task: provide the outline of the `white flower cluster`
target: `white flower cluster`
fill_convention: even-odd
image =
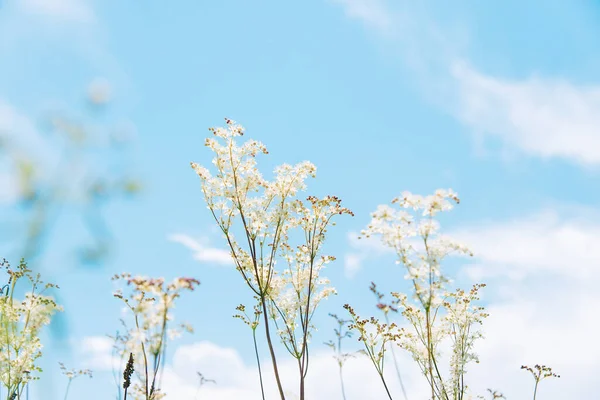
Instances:
[[[427,379],[432,391],[431,396],[435,399],[461,399],[468,395],[468,389],[464,381],[467,363],[474,361],[479,362],[473,350],[474,341],[483,336],[473,325],[480,324],[487,315],[481,307],[472,304],[478,299],[478,290],[486,285],[477,284],[468,292],[459,289],[454,292],[447,291],[446,286],[450,280],[442,271],[442,260],[450,254],[473,255],[467,247],[439,233],[440,225],[434,218],[438,213],[452,209],[459,201],[458,195],[451,190],[438,190],[432,195],[424,197],[405,192],[391,202],[401,209],[381,204],[372,215],[372,219],[366,230],[361,231],[363,237],[378,235],[385,245],[395,250],[398,264],[402,264],[407,270],[406,278],[412,282],[413,290],[410,297],[401,293],[391,293],[395,300],[391,308],[399,310],[413,328],[412,332],[406,332],[398,337],[396,344],[410,352]],[[452,347],[452,354],[450,358],[450,379],[444,378],[439,365],[441,343],[448,339]]]
[[[157,400],[165,396],[157,386],[159,382],[158,377],[163,359],[167,341],[180,336],[183,331],[192,332],[190,324],[182,323],[175,327],[169,327],[169,322],[173,320],[171,312],[175,305],[175,299],[179,297],[182,290],[193,290],[200,283],[194,278],[175,278],[172,283],[165,286],[164,278],[156,279],[138,276],[134,277],[126,273],[114,276],[112,280],[125,280],[132,289],[129,297],[125,297],[120,289],[113,295],[123,300],[127,308],[133,312],[134,325],[130,328],[122,321],[127,333],[114,337],[121,360],[127,359],[132,352],[135,362],[134,367],[138,380],[132,387],[131,395],[136,399],[144,400],[148,399]]]
[[[216,170],[214,175],[206,168],[195,163],[190,164],[202,180],[202,190],[208,207],[225,236],[237,268],[256,295],[267,300],[270,317],[276,321],[281,339],[291,353],[298,358],[302,356],[311,327],[310,320],[319,302],[335,292],[327,279],[320,276],[321,270],[335,257],[319,255],[331,217],[337,214],[351,214],[350,210],[341,207],[339,198],[328,196],[324,198],[308,197],[306,202],[296,199],[298,192],[306,188],[305,179],[316,176],[316,167],[307,161],[294,165],[283,164],[275,168],[273,181],[267,181],[257,169],[255,157],[259,153],[268,154],[267,149],[261,142],[250,140],[239,146],[235,138],[243,135],[244,129],[233,121],[226,118],[227,128],[210,128],[216,138],[206,139],[206,145],[216,154],[212,162]],[[290,236],[295,228],[301,231],[305,239],[294,247]],[[280,271],[274,268],[278,258],[283,259],[288,266]],[[235,222],[244,238],[239,243],[234,236]],[[300,329],[301,340],[297,338],[297,329]]]
[[[237,269],[258,300],[264,320],[265,331],[280,395],[285,398],[279,377],[269,330],[269,319],[275,323],[279,337],[291,355],[299,360],[301,398],[308,364],[308,345],[313,327],[311,320],[319,303],[336,291],[329,284],[329,280],[321,276],[322,268],[336,258],[320,254],[329,224],[333,226],[332,217],[339,214],[353,214],[342,206],[340,199],[331,195],[321,199],[310,196],[304,202],[297,198],[298,193],[306,188],[305,179],[316,176],[316,167],[307,161],[294,165],[283,164],[275,168],[272,181],[265,179],[256,167],[256,157],[258,153],[268,154],[267,148],[261,143],[252,139],[238,146],[236,138],[243,135],[244,129],[233,121],[226,118],[227,128],[210,128],[215,137],[206,140],[206,144],[215,154],[213,161],[214,173],[195,163],[190,164],[201,179],[203,194],[208,207],[229,245],[233,261]],[[285,267],[276,268],[277,260],[282,260]],[[242,239],[236,239],[236,232]]]
[[[6,268],[9,276],[9,282],[0,291],[0,381],[8,390],[8,399],[12,396],[20,397],[25,387],[29,381],[39,379],[33,372],[41,372],[40,366],[36,365],[36,361],[42,354],[42,346],[39,335],[43,326],[49,324],[54,313],[63,309],[55,303],[51,296],[42,295],[44,291],[58,286],[49,283],[45,284],[40,280],[40,275],[33,276],[23,260],[16,270],[12,270],[8,262],[3,260],[0,265]],[[32,291],[25,293],[24,300],[19,301],[14,295],[16,285],[20,278],[26,278],[32,286]]]
[[[440,303],[441,298],[437,297],[440,293],[444,284],[448,281],[441,271],[441,260],[451,253],[472,255],[470,250],[458,242],[439,234],[440,226],[438,222],[433,219],[439,212],[453,209],[452,202],[459,203],[457,195],[451,190],[440,190],[436,191],[434,195],[424,197],[405,192],[399,197],[393,199],[392,203],[398,204],[402,209],[398,210],[386,205],[380,205],[372,215],[372,219],[367,228],[360,233],[364,236],[380,235],[383,243],[396,251],[398,258],[397,262],[405,266],[407,271],[406,278],[412,280],[415,286],[415,294],[423,306]],[[409,209],[418,212],[410,214]]]

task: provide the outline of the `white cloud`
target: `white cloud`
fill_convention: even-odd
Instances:
[[[363,262],[369,258],[383,254],[393,252],[389,247],[384,246],[378,238],[363,238],[359,239],[359,234],[355,232],[349,232],[347,235],[348,242],[352,250],[344,256],[344,270],[346,277],[353,278],[362,268]]]
[[[84,0],[20,0],[19,4],[22,10],[28,13],[48,18],[64,21],[83,23],[89,23],[95,21],[94,13],[88,1]]]
[[[487,307],[490,315],[484,324],[486,339],[479,344],[482,364],[472,367],[474,388],[485,382],[501,390],[510,398],[521,398],[532,391],[532,378],[518,368],[523,364],[532,365],[537,363],[549,365],[563,377],[559,380],[543,381],[540,389],[546,399],[577,398],[594,398],[596,389],[591,385],[595,378],[588,372],[600,368],[600,342],[594,339],[592,333],[600,330],[600,321],[593,317],[600,299],[596,284],[600,276],[600,254],[597,244],[600,240],[600,221],[597,214],[581,210],[568,216],[555,210],[547,209],[530,216],[499,223],[490,223],[462,229],[451,234],[470,243],[480,264],[465,267],[464,272],[474,280],[488,282],[484,294],[492,303]]]
[[[179,243],[192,250],[194,259],[201,262],[212,263],[228,266],[233,265],[233,261],[229,252],[222,249],[210,247],[206,238],[197,239],[185,234],[172,234],[168,236],[168,240]]]
[[[472,276],[477,278],[494,277],[508,277],[512,279],[527,279],[549,274],[575,280],[584,280],[600,276],[600,249],[597,245],[600,241],[600,224],[592,221],[598,218],[594,215],[582,216],[561,217],[557,211],[546,209],[534,215],[499,223],[490,224],[461,229],[451,234],[467,243],[474,249],[476,257],[482,265],[467,267]]]
[[[600,85],[575,85],[566,79],[549,77],[541,78],[533,76],[527,79],[513,80],[487,75],[469,65],[465,49],[468,42],[464,29],[441,25],[439,21],[431,21],[431,16],[413,4],[403,2],[399,5],[392,2],[361,0],[339,0],[347,16],[357,19],[389,41],[388,45],[402,55],[417,77],[425,96],[434,104],[452,114],[471,130],[476,145],[485,144],[485,137],[496,137],[511,148],[536,157],[564,159],[587,167],[600,165]],[[386,27],[393,27],[392,35]]]
[[[363,259],[360,254],[351,253],[344,256],[344,270],[347,277],[351,278],[355,276],[361,268]]]
[[[255,364],[247,365],[234,348],[221,347],[206,340],[189,345],[182,345],[177,348],[170,363],[165,367],[162,387],[170,399],[191,399],[232,400],[261,398],[258,371]],[[320,400],[340,398],[341,394],[337,365],[330,352],[317,352],[311,354],[306,390],[306,398]],[[348,399],[361,399],[384,398],[385,394],[381,381],[367,358],[362,356],[356,359],[350,359],[344,367],[344,378]],[[278,360],[279,370],[285,392],[290,400],[298,398],[297,363],[287,353],[279,352]],[[270,361],[266,355],[261,363],[265,389],[266,398],[277,398],[278,395]],[[408,384],[407,388],[420,399],[424,388],[414,369],[408,369],[403,377]],[[399,385],[390,369],[388,378],[391,391],[400,393]],[[202,373],[206,379],[212,379],[217,383],[207,382],[199,389],[199,380],[196,372]],[[401,357],[401,361],[408,362],[408,357]]]
[[[529,154],[546,158],[556,157],[573,161],[585,165],[600,165],[600,86],[576,86],[564,80],[535,78],[520,81],[503,79],[487,76],[462,63],[454,65],[452,73],[457,85],[458,107],[455,111],[460,119],[478,133],[497,136],[507,143]]]
[[[392,24],[392,16],[390,11],[386,6],[385,1],[381,0],[331,0],[335,3],[339,4],[344,8],[346,15],[350,18],[357,19],[365,23],[368,27],[376,29],[382,32],[385,32],[389,30]]]
[[[113,357],[113,340],[106,336],[91,336],[83,338],[77,347],[82,359],[82,363],[87,368],[102,370],[112,371],[113,368],[119,370],[120,361],[118,357]]]

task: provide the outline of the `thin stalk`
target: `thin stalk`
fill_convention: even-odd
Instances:
[[[242,204],[238,195],[238,209],[240,213],[240,217],[242,221],[248,242],[250,252],[258,283],[261,302],[263,309],[263,313],[265,324],[265,330],[270,353],[273,365],[274,372],[279,392],[282,400],[285,400],[285,396],[283,390],[278,370],[275,353],[273,347],[270,335],[269,324],[267,314],[265,293],[266,287],[263,288],[260,281],[261,276],[258,271],[256,252],[254,243],[251,239],[250,231],[247,224],[241,205]],[[237,195],[238,192],[238,187],[237,178],[234,165],[231,163],[234,181],[234,186]],[[230,160],[233,159],[231,152],[231,145],[230,148]]]
[[[67,400],[68,395],[70,387],[72,380],[73,379],[69,379],[66,389],[65,393],[64,400]]]
[[[346,397],[344,384],[342,372],[342,365],[340,365],[339,368],[339,375],[341,387],[342,394],[343,400],[346,400]]]
[[[256,334],[256,328],[255,328],[251,331],[253,331],[253,339],[256,358],[259,375],[261,390],[262,399],[265,400],[263,381],[261,368],[259,354],[257,345]]]
[[[406,392],[401,375],[397,360],[395,353],[393,344],[390,344],[390,349],[391,351],[394,364],[396,373],[401,386],[401,388],[405,400],[408,400]],[[387,312],[386,311],[385,316],[386,322],[388,325],[390,324],[389,319]]]
[[[382,373],[379,374],[379,375],[381,379],[387,394],[390,400],[394,400],[393,399],[388,388]]]
[[[281,383],[275,354],[270,334],[269,324],[269,320],[267,316],[266,302],[264,297],[261,297],[261,303],[263,310],[263,314],[265,325],[265,330],[268,346],[272,361],[275,376],[280,396],[282,400],[285,400],[285,397]]]

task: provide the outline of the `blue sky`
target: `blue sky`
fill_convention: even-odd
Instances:
[[[50,108],[62,109],[90,124],[134,124],[135,140],[121,157],[95,159],[87,165],[92,170],[112,167],[139,177],[145,188],[139,198],[112,200],[103,211],[116,247],[104,266],[81,268],[72,253],[89,239],[76,206],[65,207],[38,264],[48,279],[60,284],[72,348],[57,347],[45,354],[46,372],[56,374],[56,359],[78,368],[98,364],[98,351],[85,353],[84,338],[98,338],[117,329],[120,305],[112,296],[111,274],[123,271],[154,276],[194,276],[203,282],[198,291],[182,297],[175,314],[195,325],[196,333],[178,341],[182,357],[170,360],[168,383],[174,387],[187,368],[211,370],[220,384],[201,395],[205,398],[230,399],[252,394],[252,376],[230,380],[224,370],[254,374],[250,335],[232,315],[236,305],[249,299],[237,271],[214,260],[194,261],[192,249],[167,239],[173,234],[186,235],[207,249],[225,249],[202,199],[198,180],[188,162],[208,163],[212,156],[202,144],[210,126],[221,126],[226,116],[246,126],[248,136],[266,144],[271,154],[258,160],[266,175],[275,165],[310,160],[318,167],[317,178],[308,183],[311,195],[337,194],[357,216],[340,219],[328,238],[327,251],[339,258],[326,272],[340,294],[323,304],[315,344],[331,339],[333,326],[326,313],[342,313],[341,305],[350,302],[366,313],[375,312],[368,282],[380,282],[383,290],[401,290],[405,285],[392,257],[376,246],[359,244],[351,238],[369,222],[369,213],[405,190],[423,194],[450,187],[458,192],[463,202],[442,220],[444,229],[469,243],[477,256],[474,261],[451,263],[459,282],[485,280],[489,285],[485,300],[490,304],[489,343],[481,348],[483,366],[472,374],[516,399],[528,392],[531,378],[517,370],[522,363],[548,363],[564,376],[561,380],[544,382],[544,399],[589,398],[593,395],[589,373],[600,359],[599,343],[576,344],[598,325],[585,314],[600,302],[591,281],[599,275],[600,252],[594,248],[600,235],[598,168],[600,161],[600,8],[592,1],[505,2],[501,4],[424,2],[420,5],[382,0],[311,0],[295,3],[271,1],[180,2],[167,7],[164,3],[75,0],[3,0],[0,7],[0,133],[25,138],[44,135],[38,119]],[[95,117],[82,102],[88,83],[100,77],[111,83],[112,99],[107,112]],[[27,216],[12,203],[14,189],[10,168],[2,161],[0,172],[0,208],[3,222]],[[88,388],[109,397],[111,373],[99,371],[91,382],[75,381],[70,398],[85,398]],[[381,391],[365,360],[352,362],[349,373],[365,379],[364,390]],[[315,361],[315,387],[335,371],[335,363],[323,354],[322,365]],[[31,154],[46,153],[53,166],[52,149],[27,138],[24,148]],[[196,382],[178,392],[173,398],[193,398]],[[8,259],[19,257],[8,242],[0,244]],[[8,224],[2,223],[1,238],[10,236]],[[563,341],[572,347],[569,352],[556,350]],[[333,387],[323,396],[340,396]],[[58,399],[61,385],[52,385]],[[34,386],[49,385],[47,378]]]

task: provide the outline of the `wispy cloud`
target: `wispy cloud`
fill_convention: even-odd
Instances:
[[[467,126],[476,142],[481,144],[483,138],[491,136],[498,138],[510,148],[518,150],[523,154],[545,158],[557,158],[588,167],[600,165],[600,85],[577,85],[564,78],[530,76],[524,79],[510,79],[484,74],[469,62],[469,57],[461,44],[464,40],[464,32],[452,32],[415,8],[402,3],[402,12],[394,12],[399,5],[392,7],[391,2],[362,0],[340,1],[345,13],[378,33],[386,33],[385,27],[394,26],[394,34],[390,42],[390,35],[382,35],[392,50],[401,53],[419,80],[424,95],[445,111],[450,113]]]
[[[98,370],[110,371],[113,369],[120,370],[120,361],[119,357],[113,355],[113,340],[106,336],[88,336],[81,339],[77,348],[82,360],[83,365],[87,368],[92,368]]]
[[[95,19],[94,12],[88,1],[84,0],[21,0],[18,3],[22,11],[31,14],[55,20],[82,23],[92,23]]]
[[[391,249],[385,246],[376,238],[363,238],[359,239],[359,234],[356,232],[349,232],[347,235],[347,239],[351,249],[344,257],[344,271],[347,278],[353,278],[362,268],[365,261],[369,259],[387,253],[394,253]]]
[[[208,246],[210,245],[207,238],[199,238],[197,239],[185,234],[172,234],[168,236],[168,240],[179,243],[192,250],[194,259],[201,262],[211,263],[215,263],[220,265],[229,266],[233,265],[233,261],[229,252],[225,250]]]
[[[600,86],[577,86],[564,80],[535,78],[520,81],[503,79],[485,75],[462,63],[453,67],[452,74],[457,83],[459,103],[456,110],[457,116],[477,133],[495,136],[528,154],[545,158],[560,158],[570,160],[583,165],[600,165]]]
[[[566,379],[551,383],[557,390],[543,389],[546,398],[592,398],[595,390],[591,384],[594,380],[588,371],[600,368],[600,342],[581,337],[581,332],[593,332],[600,329],[600,322],[590,317],[594,312],[594,305],[600,303],[600,297],[594,283],[600,276],[600,252],[595,244],[600,240],[600,220],[597,213],[574,207],[570,209],[546,209],[532,215],[500,222],[493,222],[465,228],[452,233],[473,246],[478,264],[464,267],[463,272],[473,280],[494,283],[485,288],[484,296],[494,299],[488,307],[490,316],[484,324],[486,339],[480,343],[481,364],[473,367],[472,380],[481,382],[494,375],[495,386],[503,390],[509,399],[521,397],[531,389],[524,385],[518,388],[513,382],[521,376],[516,367],[521,364],[543,363],[551,366]],[[494,371],[485,365],[494,365]]]
[[[469,244],[474,250],[480,266],[475,265],[466,267],[470,274],[477,279],[502,276],[514,280],[531,279],[550,274],[556,277],[577,280],[588,280],[592,277],[600,277],[600,248],[596,245],[600,240],[600,222],[597,215],[583,210],[567,217],[555,210],[547,209],[532,215],[501,222],[463,228],[451,234]]]
[[[384,33],[389,31],[392,25],[392,14],[386,5],[384,0],[330,0],[342,6],[347,17],[359,20],[369,27]]]

